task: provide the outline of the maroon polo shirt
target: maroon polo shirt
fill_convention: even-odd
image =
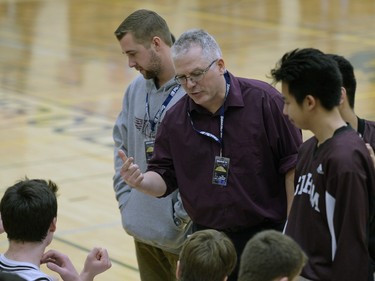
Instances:
[[[283,114],[283,101],[280,93],[267,83],[256,80],[235,77],[230,74],[230,89],[225,104],[223,135],[223,156],[230,158],[228,182],[227,186],[212,185],[214,158],[220,154],[220,144],[212,139],[195,131],[191,123],[191,118],[196,129],[208,132],[219,137],[220,119],[220,112],[213,114],[196,104],[186,95],[167,112],[157,132],[154,153],[147,170],[158,172],[168,185],[166,195],[179,188],[185,209],[194,222],[207,227],[221,230],[231,228],[256,226],[266,221],[280,222],[286,219],[286,210],[287,204],[285,188],[285,173],[296,165],[298,147],[302,142],[301,132],[291,124]]]

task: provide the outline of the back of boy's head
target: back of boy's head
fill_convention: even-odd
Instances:
[[[340,105],[341,95],[342,77],[336,62],[317,49],[311,48],[306,48],[304,49],[296,49],[283,55],[275,68],[271,70],[271,75],[275,82],[282,82],[288,84],[289,92],[295,98],[297,103],[301,104],[307,95],[311,95],[319,100],[323,108],[330,110],[334,107]]]
[[[0,211],[4,229],[7,234],[8,239],[20,242],[41,242],[46,237],[49,228],[54,218],[57,217],[57,204],[56,193],[58,189],[57,185],[51,181],[47,181],[39,179],[30,179],[32,180],[26,179],[20,181],[6,190],[0,202]]]
[[[298,275],[308,259],[297,243],[290,237],[274,230],[266,230],[257,234],[251,239],[247,243],[241,256],[239,275],[239,281],[271,281],[277,278],[286,277],[291,280]]]
[[[210,229],[198,231],[189,236],[185,242],[180,253],[179,262],[180,276],[179,281],[198,281],[202,280],[217,281],[221,281],[233,271],[237,261],[237,256],[235,248],[232,242],[224,233]]]
[[[354,68],[350,61],[348,60],[344,57],[339,55],[333,54],[327,54],[327,56],[334,60],[338,65],[340,71],[342,75],[343,83],[343,87],[345,88],[348,101],[349,105],[352,109],[354,109],[355,99],[356,85],[357,87],[356,78],[354,72]]]

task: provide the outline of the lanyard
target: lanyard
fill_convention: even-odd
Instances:
[[[188,115],[190,119],[191,124],[194,130],[198,133],[212,139],[216,142],[220,144],[220,157],[222,156],[223,142],[223,138],[224,118],[224,109],[225,101],[229,92],[230,84],[229,76],[227,72],[224,75],[226,82],[226,90],[224,102],[220,108],[220,126],[219,137],[218,137],[211,133],[204,131],[196,129],[194,125],[193,121],[189,112],[187,112]]]
[[[154,117],[151,121],[149,107],[149,103],[148,98],[149,100],[149,95],[147,92],[146,99],[146,114],[149,124],[150,122],[151,127],[151,131],[154,132],[156,124],[158,123],[162,115],[169,103],[172,99],[175,94],[176,94],[180,87],[180,85],[178,85],[174,87],[165,100],[161,106],[161,107],[157,112]]]

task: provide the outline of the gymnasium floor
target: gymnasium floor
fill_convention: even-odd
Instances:
[[[119,111],[124,90],[137,73],[127,67],[127,59],[122,54],[113,32],[125,17],[134,10],[144,8],[155,10],[166,19],[176,38],[185,30],[198,27],[205,29],[215,36],[222,49],[227,68],[236,75],[255,78],[269,81],[267,75],[278,59],[286,52],[298,47],[314,47],[326,52],[340,54],[349,59],[355,67],[358,83],[356,113],[364,118],[375,120],[375,0],[317,0],[311,1],[277,0],[155,0],[141,1],[117,0],[0,0],[0,195],[9,186],[26,175],[30,178],[45,178],[53,180],[60,186],[58,228],[51,248],[66,252],[80,271],[87,253],[92,246],[101,246],[107,248],[113,261],[113,267],[95,280],[118,280],[135,281],[139,280],[132,238],[125,234],[121,227],[120,216],[112,187],[112,126]],[[0,251],[4,251],[8,244],[4,234],[0,239]]]

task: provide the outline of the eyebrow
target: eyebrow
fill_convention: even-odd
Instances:
[[[138,51],[134,50],[129,50],[125,51],[122,51],[123,54],[135,53]]]
[[[192,73],[194,73],[196,71],[202,71],[203,73],[204,69],[198,67],[194,69],[193,70],[186,74],[176,74],[176,77],[181,77],[189,75]]]

